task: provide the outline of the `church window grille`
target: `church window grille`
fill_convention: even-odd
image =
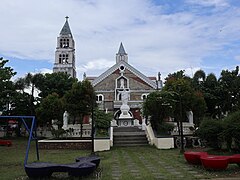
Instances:
[[[59,63],[62,64],[68,64],[69,56],[68,54],[60,54],[59,57]]]
[[[69,46],[69,39],[63,38],[65,39],[60,39],[60,47],[63,48],[68,48]]]

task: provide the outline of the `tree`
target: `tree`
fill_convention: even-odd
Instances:
[[[181,76],[174,76],[170,74],[166,79],[165,85],[163,88],[163,90],[171,92],[174,94],[173,99],[176,102],[174,107],[174,116],[173,114],[174,119],[178,122],[183,121],[185,121],[186,117],[186,112],[188,111],[192,111],[194,115],[194,123],[198,123],[204,115],[205,110],[206,106],[203,96],[203,95],[200,91],[196,91],[192,84],[192,80],[188,77],[183,74],[183,70],[179,72],[173,74],[181,74]]]
[[[175,95],[167,91],[156,91],[151,93],[150,93],[147,98],[144,102],[143,107],[143,112],[146,117],[150,116],[150,119],[151,125],[155,131],[156,130],[159,134],[161,133],[165,134],[173,127],[168,124],[165,123],[166,119],[168,119],[172,114],[173,107],[175,102],[174,103],[173,96]]]
[[[203,85],[204,85],[203,91],[204,97],[207,107],[207,111],[206,111],[208,116],[215,118],[217,114],[220,114],[218,107],[217,109],[219,102],[220,99],[219,94],[220,90],[219,88],[219,84],[216,77],[213,73],[209,73],[211,74],[207,75],[206,79]]]
[[[200,92],[203,88],[203,84],[205,81],[206,75],[204,71],[203,70],[200,70],[196,71],[193,77],[193,86],[197,89],[195,90],[200,90]]]
[[[38,122],[40,122],[40,124],[44,124],[48,123],[51,124],[51,121],[54,120],[58,120],[59,123],[58,124],[60,128],[62,125],[63,116],[64,110],[64,101],[60,98],[58,94],[54,93],[50,94],[47,97],[43,98],[39,106],[36,110],[37,118],[38,118]]]
[[[73,83],[72,88],[72,89],[67,92],[64,96],[65,106],[65,108],[70,114],[73,118],[73,122],[74,124],[76,120],[80,120],[79,121],[81,125],[81,131],[82,133],[82,129],[83,117],[86,115],[90,115],[96,106],[95,92],[90,82],[86,80],[85,80],[81,82],[77,82]]]
[[[35,106],[36,98],[34,96],[35,92],[41,85],[43,81],[43,74],[39,73],[37,74],[33,74],[29,73],[23,78],[19,78],[15,83],[15,88],[24,94],[27,89],[31,90],[30,91],[29,101],[30,107],[29,105],[31,115],[35,115]]]
[[[97,135],[100,136],[108,136],[108,128],[110,127],[110,123],[112,119],[113,115],[110,113],[104,113],[106,112],[99,110],[97,107],[95,111],[94,112],[94,114],[95,126],[97,130]]]
[[[219,106],[221,108],[221,112],[224,113],[226,113],[238,110],[240,106],[240,80],[239,67],[237,66],[235,70],[232,71],[224,70],[221,72],[221,75],[218,81],[219,81],[220,91],[219,95],[220,99]]]
[[[13,95],[15,89],[14,88],[13,83],[11,80],[11,79],[16,73],[11,67],[7,67],[6,65],[9,60],[5,60],[2,58],[0,58],[0,111],[4,111],[2,112],[7,114],[10,112],[6,112],[9,110],[9,104],[10,104],[12,99],[13,99],[12,95]]]
[[[48,73],[44,75],[42,82],[38,87],[40,91],[39,96],[43,98],[49,95],[49,94],[56,93],[61,97],[63,97],[65,93],[71,89],[74,82],[77,82],[77,79],[70,77],[70,75],[63,72],[59,72],[55,73],[49,74]]]
[[[94,90],[90,82],[86,80],[85,80],[81,82],[77,82],[73,83],[71,90],[68,91],[64,96],[64,98],[66,106],[65,105],[66,110],[70,113],[71,116],[73,116],[75,122],[75,118],[79,118],[81,124],[82,122],[84,114],[85,115],[89,115],[91,112],[94,105],[94,107],[96,106],[95,95]]]

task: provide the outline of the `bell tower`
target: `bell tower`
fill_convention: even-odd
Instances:
[[[69,16],[66,16],[66,21],[59,35],[59,37],[57,37],[57,45],[55,53],[55,61],[53,69],[53,72],[64,72],[70,75],[71,77],[76,78],[75,56],[75,44],[70,28],[68,21]]]

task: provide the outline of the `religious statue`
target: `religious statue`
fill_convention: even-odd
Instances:
[[[193,124],[193,112],[191,110],[187,112],[187,115],[189,123]]]
[[[124,79],[120,79],[120,88],[124,88]]]
[[[66,128],[68,125],[68,119],[69,115],[67,111],[65,111],[63,115],[63,128]]]
[[[127,92],[126,89],[124,89],[121,93],[122,100],[122,104],[125,105],[127,105],[129,98],[129,89]]]

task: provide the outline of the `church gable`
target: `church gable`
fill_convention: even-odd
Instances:
[[[124,74],[129,80],[129,85],[131,90],[151,90],[154,88],[151,86],[143,80],[141,78],[130,71],[126,69],[125,72],[125,74]]]
[[[115,71],[111,74],[109,75],[100,82],[94,86],[95,89],[99,91],[107,91],[114,90],[115,88],[115,81],[119,76],[118,70]]]
[[[103,81],[107,81],[105,80],[106,78],[108,79],[110,75],[111,77],[114,73],[116,78],[114,79],[110,78],[113,80],[116,80],[117,77],[123,75],[127,77],[128,75],[134,82],[134,80],[140,82],[145,85],[151,87],[152,89],[156,89],[156,83],[155,83],[147,77],[141,73],[137,70],[127,63],[123,61],[121,61],[110,68],[93,81],[92,83],[94,87],[98,86],[99,83],[103,84],[102,83]]]

